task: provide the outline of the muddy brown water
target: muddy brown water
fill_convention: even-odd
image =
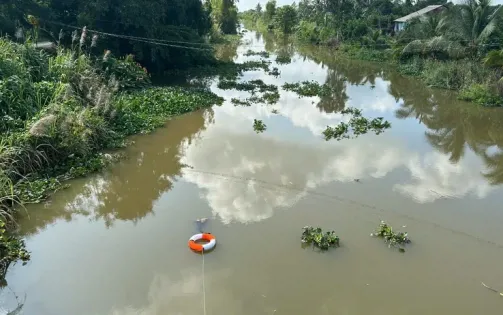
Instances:
[[[429,89],[417,81],[401,76],[385,66],[338,59],[328,50],[306,46],[298,48],[249,32],[236,51],[220,50],[226,57],[241,61],[259,58],[242,56],[249,49],[271,51],[272,66],[278,67],[282,75],[276,78],[259,71],[246,72],[243,80],[260,79],[277,85],[311,79],[337,87],[335,94],[323,99],[303,98],[282,90],[278,104],[235,107],[228,101],[247,93],[219,90],[213,80],[211,88],[227,99],[226,104],[175,118],[151,135],[135,137],[135,144],[127,149],[128,158],[101,174],[71,182],[71,188],[57,193],[47,204],[30,206],[20,220],[20,228],[33,259],[27,266],[11,266],[7,279],[9,287],[1,292],[3,314],[17,306],[14,292],[24,304],[23,314],[50,315],[132,315],[203,314],[203,257],[188,250],[187,239],[196,232],[195,218],[210,217],[206,229],[216,235],[218,246],[204,257],[206,314],[375,314],[448,315],[503,314],[503,298],[481,286],[481,281],[503,292],[503,211],[502,206],[503,158],[503,110],[485,109],[458,101],[453,93]],[[392,123],[392,128],[379,136],[367,134],[357,139],[325,142],[320,134],[327,125],[335,125],[343,119],[338,112],[349,106],[360,108],[367,117],[383,116]],[[335,230],[340,237],[342,247],[323,253],[300,247],[301,228],[307,224]],[[388,248],[381,240],[369,237],[382,218],[400,230],[406,230],[413,241],[404,254]],[[258,135],[252,129],[254,119],[264,120],[268,130]],[[274,61],[279,54],[292,56],[292,63],[278,66]]]

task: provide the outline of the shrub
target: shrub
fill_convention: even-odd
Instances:
[[[113,79],[118,80],[120,89],[125,90],[144,88],[150,85],[150,78],[146,69],[138,63],[134,61],[134,57],[131,55],[119,59],[106,55],[111,53],[107,50],[101,62],[101,68],[103,74],[107,80]]]
[[[503,98],[494,93],[486,84],[473,84],[467,88],[462,90],[459,95],[459,99],[471,101],[477,104],[489,107],[496,107],[503,106]]]
[[[456,61],[437,61],[427,59],[424,64],[424,68],[422,72],[422,76],[425,82],[431,86],[448,89],[458,90],[464,87],[470,86],[471,84],[484,82],[494,75],[491,70],[481,66],[478,62],[467,60],[462,61],[464,62]]]
[[[299,24],[296,28],[296,32],[295,33],[296,36],[299,41],[308,43],[319,44],[320,42],[320,33],[315,22],[310,22],[305,20],[301,20]]]

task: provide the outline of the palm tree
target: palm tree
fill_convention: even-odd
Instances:
[[[465,0],[465,2],[457,6],[455,6],[450,19],[449,35],[451,38],[462,42],[474,50],[482,44],[484,44],[497,29],[502,19],[502,15],[503,11],[499,5],[495,10],[491,5],[491,0]]]
[[[462,4],[451,7],[446,14],[441,17],[430,17],[426,20],[418,24],[416,34],[426,34],[427,39],[422,35],[418,35],[420,39],[410,42],[403,50],[403,54],[429,54],[442,53],[453,58],[462,57],[464,54],[463,46],[468,48],[468,52],[473,53],[479,51],[479,47],[488,41],[491,36],[495,33],[502,20],[503,11],[500,6],[494,8],[491,4],[491,0],[466,0]]]

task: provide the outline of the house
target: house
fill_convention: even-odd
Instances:
[[[427,15],[431,14],[435,14],[445,9],[445,5],[430,5],[426,7],[410,14],[395,20],[394,21],[394,29],[395,33],[402,31],[406,26],[409,21],[415,18],[421,18]]]

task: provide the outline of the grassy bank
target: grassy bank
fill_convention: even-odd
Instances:
[[[222,101],[218,96],[202,88],[152,87],[147,71],[134,61],[133,57],[116,58],[107,50],[102,57],[91,57],[90,52],[78,47],[73,50],[61,49],[51,55],[35,49],[30,43],[18,44],[6,39],[0,39],[0,242],[0,279],[4,274],[9,264],[19,259],[25,262],[29,257],[22,241],[15,236],[14,209],[23,204],[40,202],[53,192],[63,187],[63,181],[97,171],[115,160],[112,154],[102,154],[103,150],[122,147],[126,137],[133,134],[149,132],[162,125],[170,117],[213,105]]]
[[[269,0],[264,8],[258,4],[256,8],[241,13],[240,17],[246,27],[265,33],[289,35],[300,45],[328,46],[336,50],[336,54],[354,59],[382,62],[396,65],[401,73],[417,77],[432,87],[442,88],[460,91],[459,97],[484,106],[503,106],[503,84],[501,84],[503,59],[501,24],[503,20],[503,6],[493,5],[490,0],[466,0],[456,4],[441,2],[442,7],[428,8],[428,10],[437,10],[435,14],[425,14],[418,18],[408,20],[405,28],[399,31],[395,29],[394,20],[425,8],[433,3],[427,1],[405,2],[387,1],[369,2],[342,2],[303,0],[297,4],[280,6],[273,0]]]

